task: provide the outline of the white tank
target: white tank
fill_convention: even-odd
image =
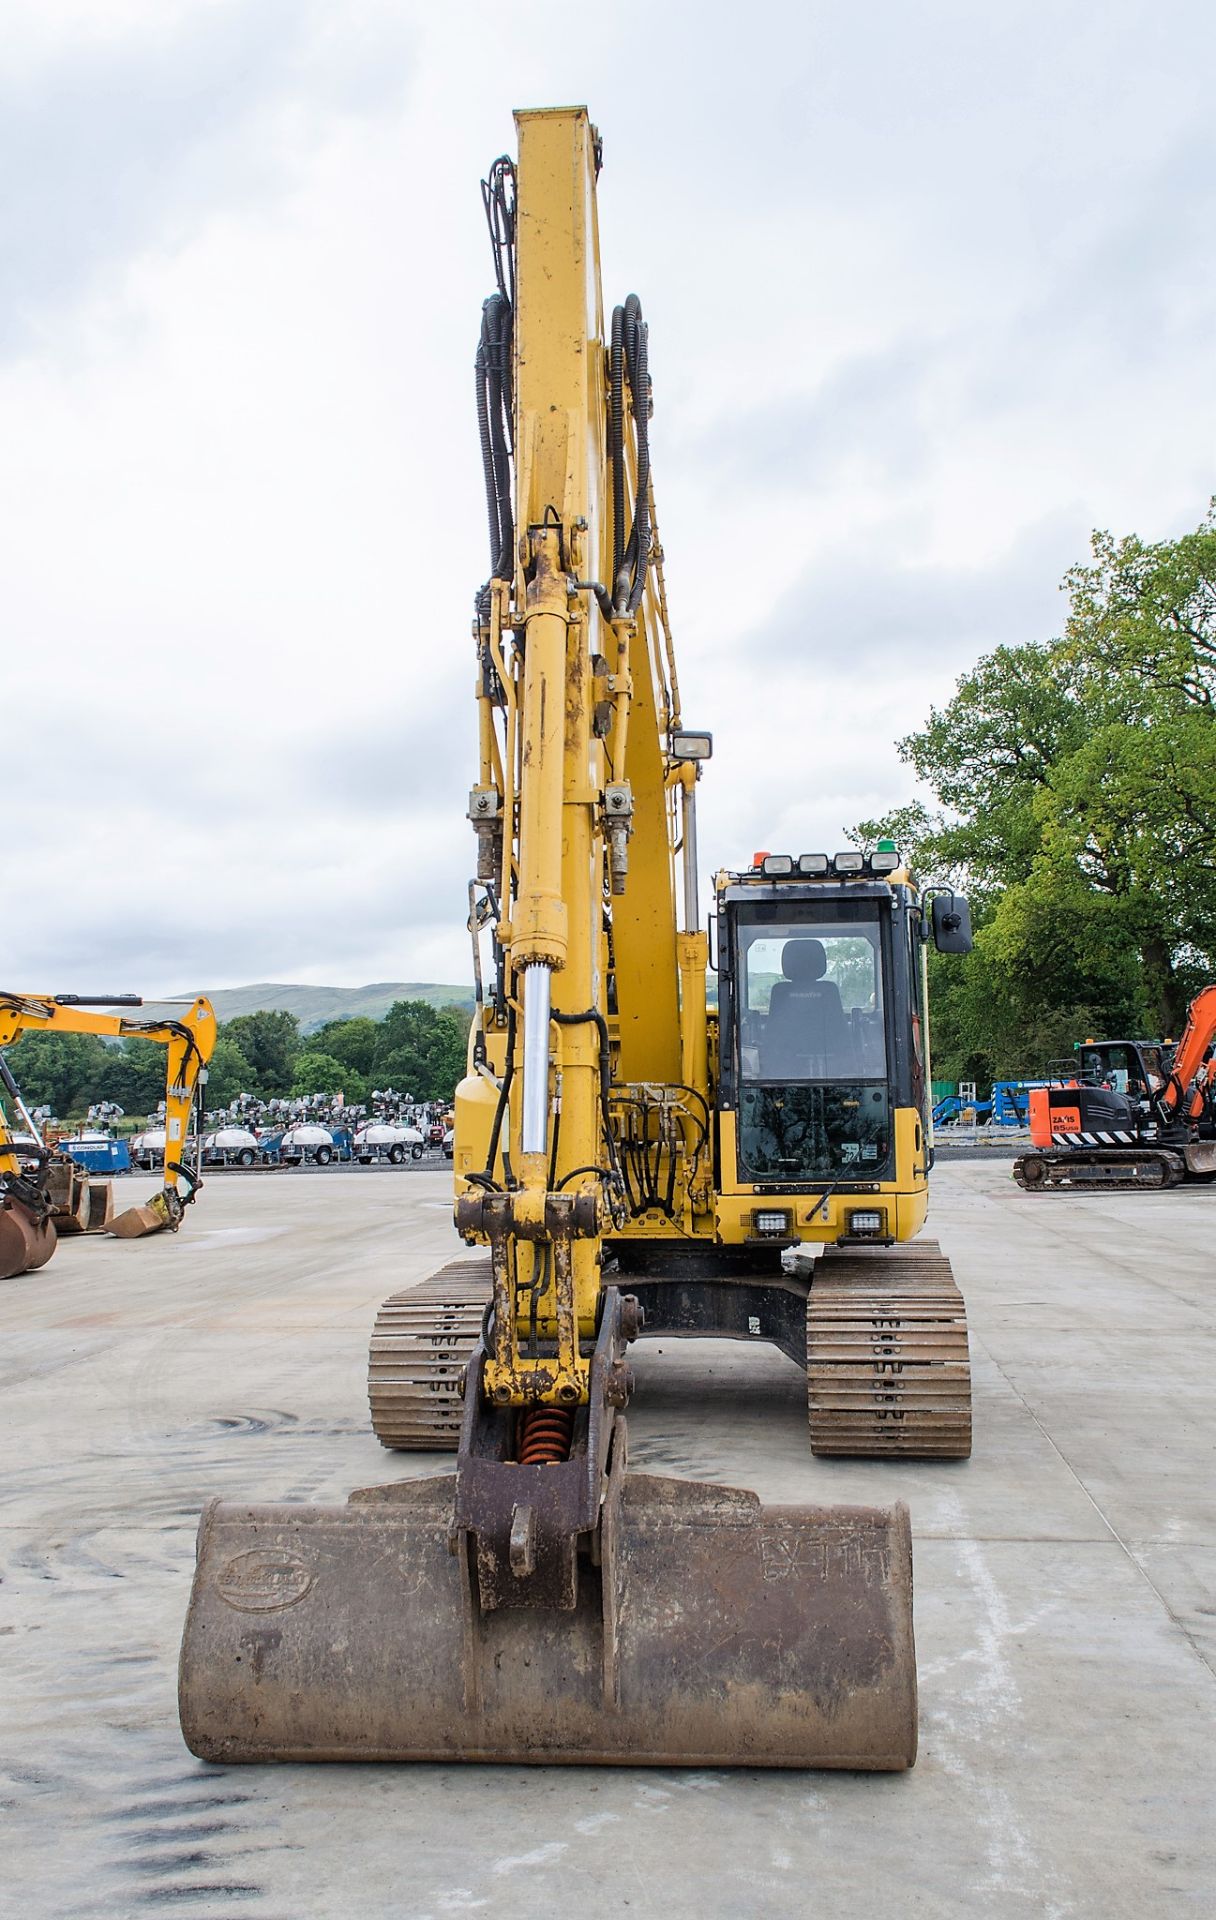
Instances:
[[[218,1129],[210,1135],[206,1143],[209,1150],[226,1151],[239,1151],[246,1148],[257,1149],[258,1143],[256,1135],[246,1128],[238,1126],[226,1126]]]
[[[287,1149],[313,1147],[321,1145],[333,1146],[333,1134],[327,1129],[316,1124],[304,1123],[289,1128],[283,1135],[282,1146]]]
[[[162,1126],[148,1129],[132,1137],[129,1143],[129,1148],[132,1153],[140,1152],[163,1153],[166,1142],[165,1128]]]
[[[356,1147],[370,1147],[400,1145],[408,1147],[422,1143],[422,1136],[418,1129],[399,1123],[380,1120],[367,1123],[357,1131],[354,1138]]]

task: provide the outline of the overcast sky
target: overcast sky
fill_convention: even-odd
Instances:
[[[687,722],[715,730],[715,758],[701,789],[705,872],[767,848],[832,851],[849,825],[913,793],[893,744],[985,649],[1059,631],[1059,579],[1097,526],[1161,539],[1197,525],[1216,482],[1215,14],[1208,0],[1122,4],[655,0],[552,11],[430,0],[0,0],[0,600],[6,860],[4,985],[163,993],[265,980],[337,983],[469,977],[463,896],[474,848],[463,810],[476,762],[468,615],[488,563],[470,377],[481,299],[493,286],[477,181],[513,140],[512,107],[586,101],[605,141],[599,204],[606,301],[639,291],[651,326],[656,486]]]

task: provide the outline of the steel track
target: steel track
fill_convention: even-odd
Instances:
[[[1072,1190],[1158,1191],[1181,1184],[1186,1170],[1182,1156],[1166,1149],[1134,1148],[1101,1150],[1082,1147],[1020,1156],[1013,1164],[1013,1178],[1025,1192]]]
[[[965,1457],[971,1453],[971,1391],[965,1304],[937,1242],[923,1241],[911,1246],[828,1251],[817,1263],[807,1307],[807,1388],[812,1451],[815,1455]]]
[[[369,1360],[369,1398],[373,1428],[382,1445],[395,1451],[456,1451],[459,1444],[463,1406],[461,1390],[465,1369],[478,1338],[490,1291],[489,1264],[484,1255],[455,1261],[427,1280],[386,1300],[378,1313],[371,1340]]]

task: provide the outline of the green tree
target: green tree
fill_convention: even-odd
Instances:
[[[302,1046],[297,1018],[286,1011],[260,1011],[247,1015],[239,1016],[221,1026],[220,1034],[238,1046],[248,1063],[255,1083],[249,1090],[266,1097],[285,1096],[290,1090],[296,1061]]]
[[[11,1068],[28,1106],[46,1105],[61,1119],[81,1117],[99,1096],[96,1090],[108,1064],[109,1050],[97,1035],[28,1031],[7,1052]]]
[[[464,1073],[470,1015],[455,1007],[437,1009],[423,1002],[395,1002],[379,1026],[371,1076],[373,1087],[391,1086],[420,1100],[448,1100]]]
[[[298,1056],[295,1065],[293,1081],[290,1091],[294,1095],[320,1094],[342,1092],[348,1100],[356,1101],[365,1098],[366,1088],[362,1077],[333,1056],[311,1048]]]
[[[255,1091],[255,1080],[252,1068],[238,1044],[229,1037],[226,1030],[222,1030],[218,1037],[209,1063],[206,1090],[206,1106],[210,1111],[228,1107],[238,1095]]]
[[[305,1037],[302,1044],[311,1052],[326,1054],[365,1078],[370,1073],[380,1031],[379,1023],[365,1015],[330,1021]]]
[[[1091,565],[1074,568],[1066,578],[1070,612],[1062,638],[996,650],[960,679],[952,700],[900,746],[940,806],[936,813],[920,805],[857,829],[862,844],[889,830],[926,876],[968,886],[977,930],[976,951],[961,964],[931,962],[936,995],[937,1068],[948,1077],[989,1077],[1040,1071],[1084,1033],[1178,1032],[1190,997],[1216,961],[1216,520],[1211,513],[1195,533],[1158,545],[1094,534]]]
[[[106,1056],[93,1084],[90,1100],[107,1100],[120,1104],[128,1115],[140,1115],[152,1112],[165,1097],[167,1070],[167,1048],[153,1041],[132,1037],[115,1046],[103,1048]]]

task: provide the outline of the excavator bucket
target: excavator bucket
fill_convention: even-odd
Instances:
[[[86,1172],[66,1155],[51,1159],[45,1173],[46,1188],[57,1232],[65,1236],[88,1231],[90,1208],[90,1182]]]
[[[168,1228],[175,1230],[180,1222],[181,1212],[180,1205],[170,1205],[167,1196],[170,1190],[166,1189],[146,1204],[129,1207],[107,1221],[105,1230],[118,1238],[130,1239],[156,1233]]]
[[[56,1231],[48,1219],[41,1219],[19,1199],[10,1194],[0,1198],[0,1279],[6,1279],[40,1267],[50,1259],[57,1245]]]
[[[457,1473],[361,1490],[343,1507],[211,1503],[204,1512],[180,1663],[180,1720],[190,1749],[210,1761],[388,1760],[815,1767],[898,1770],[913,1764],[917,1729],[910,1529],[907,1508],[764,1506],[753,1492],[626,1472],[627,1429],[612,1397],[631,1333],[619,1290],[605,1287],[588,1394],[564,1458],[528,1463],[511,1415],[494,1408],[485,1392],[485,1337],[468,1363]]]
[[[355,1495],[345,1507],[208,1505],[200,1525],[197,1567],[181,1655],[179,1700],[183,1732],[192,1752],[214,1762],[380,1760],[683,1765],[900,1770],[913,1764],[917,1731],[910,1533],[907,1509],[764,1507],[751,1492],[630,1474],[614,1487],[600,1568],[582,1561],[573,1608],[478,1607],[476,1566],[451,1529],[456,1477],[403,1482]]]

